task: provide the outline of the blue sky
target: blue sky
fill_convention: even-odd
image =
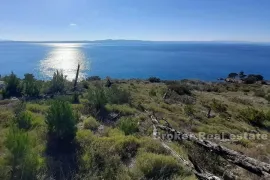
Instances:
[[[211,41],[215,40],[236,41],[270,42],[270,0],[0,0],[0,39],[21,40],[84,40],[117,39],[153,40],[162,41]]]

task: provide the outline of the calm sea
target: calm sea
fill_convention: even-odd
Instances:
[[[270,45],[264,44],[250,44],[208,43],[194,43],[184,42],[180,43],[160,42],[109,42],[87,43],[37,43],[15,42],[0,42],[0,75],[8,74],[12,71],[22,77],[26,73],[33,73],[37,77],[41,79],[47,79],[52,77],[53,73],[57,70],[61,70],[69,79],[73,79],[76,73],[77,63],[81,64],[81,70],[80,77],[85,77],[95,75],[103,77],[109,76],[113,78],[147,78],[151,76],[159,77],[162,79],[181,79],[186,78],[206,80],[215,80],[220,77],[226,77],[229,72],[238,72],[242,70],[247,73],[255,73],[262,74],[266,79],[270,79]]]

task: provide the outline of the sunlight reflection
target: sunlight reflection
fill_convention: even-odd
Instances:
[[[43,77],[46,78],[51,78],[56,71],[58,70],[62,71],[64,75],[66,75],[68,80],[72,80],[75,79],[76,72],[78,64],[80,64],[80,70],[79,79],[82,79],[86,77],[86,73],[85,73],[89,68],[89,63],[84,54],[80,48],[83,44],[65,43],[53,43],[47,44],[45,44],[53,48],[47,55],[45,59],[41,60],[40,65],[40,71]]]

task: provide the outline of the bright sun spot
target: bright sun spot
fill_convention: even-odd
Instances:
[[[75,77],[78,64],[80,64],[80,71],[79,78],[81,79],[86,77],[85,71],[89,69],[89,64],[80,48],[83,44],[74,44],[64,43],[66,44],[60,43],[56,43],[52,44],[46,44],[53,48],[47,55],[45,59],[41,60],[40,65],[40,71],[43,77],[46,78],[50,77],[50,79],[57,70],[62,71],[65,76],[66,76],[68,80],[73,80]]]

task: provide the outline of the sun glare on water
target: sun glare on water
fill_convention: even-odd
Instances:
[[[78,64],[80,64],[80,70],[79,79],[82,79],[86,77],[86,73],[85,73],[89,68],[89,63],[84,54],[80,48],[83,44],[63,43],[54,43],[52,44],[45,44],[47,45],[51,47],[52,47],[52,49],[43,60],[40,61],[40,69],[41,75],[45,78],[49,78],[53,77],[54,72],[58,71],[62,71],[65,76],[66,76],[68,80],[72,80],[75,79]]]

